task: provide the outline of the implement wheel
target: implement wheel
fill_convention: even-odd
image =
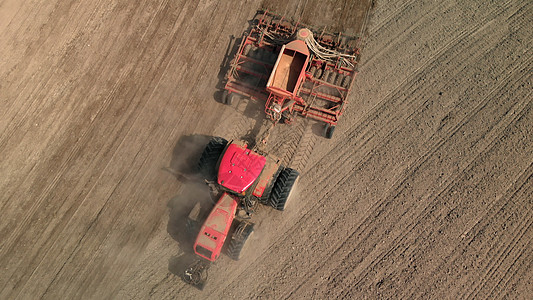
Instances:
[[[248,241],[250,237],[253,233],[254,228],[252,223],[245,221],[241,221],[238,225],[230,240],[228,245],[227,252],[228,256],[234,260],[239,260],[241,257],[244,249],[247,244],[248,246],[247,240]]]
[[[269,200],[269,204],[275,209],[283,211],[285,208],[292,195],[294,188],[299,177],[299,172],[293,169],[289,168],[284,168],[280,173],[275,183]]]
[[[218,161],[225,148],[228,143],[228,141],[223,138],[219,137],[213,137],[210,141],[205,148],[200,159],[198,167],[200,172],[206,180],[211,181],[215,181],[217,173],[216,169]]]
[[[233,93],[228,92],[228,90],[224,90],[222,96],[222,103],[229,105],[231,105],[233,101],[234,95]]]
[[[325,127],[325,131],[324,134],[326,138],[331,139],[333,135],[335,128],[335,126],[328,123]]]

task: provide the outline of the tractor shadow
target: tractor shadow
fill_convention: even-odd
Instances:
[[[185,254],[177,255],[170,257],[168,264],[168,270],[173,274],[180,277],[184,274],[183,273],[195,260],[196,259],[194,255],[187,253],[183,253]]]
[[[170,166],[163,169],[175,176],[176,179],[182,183],[179,192],[166,203],[169,210],[169,220],[167,226],[167,231],[172,238],[177,241],[181,250],[186,253],[192,251],[192,246],[194,242],[195,233],[188,231],[187,222],[187,217],[198,201],[204,207],[208,207],[213,204],[212,196],[209,188],[200,175],[198,169],[197,165],[204,148],[212,137],[205,135],[187,135],[179,138],[173,150]]]
[[[213,95],[214,100],[222,104],[222,93],[224,89],[226,81],[226,75],[230,69],[232,60],[238,52],[240,44],[243,40],[243,38],[255,25],[254,19],[251,20],[248,20],[248,29],[239,37],[235,37],[234,35],[230,35],[225,55],[220,65],[219,71],[217,76],[218,78],[218,82],[216,86],[217,91]]]
[[[198,171],[197,164],[201,156],[203,150],[212,137],[213,136],[193,134],[195,135],[188,135],[180,137],[173,150],[171,160],[169,166],[163,169],[175,176],[178,181],[185,183],[201,181]]]
[[[220,65],[219,70],[217,77],[218,77],[218,82],[215,87],[216,87],[216,91],[214,92],[213,97],[216,102],[223,103],[222,97],[224,89],[226,82],[226,76],[228,72],[231,68],[231,62],[233,58],[236,54],[243,39],[243,37],[236,38],[233,34],[229,36],[229,41],[227,46],[225,55]]]

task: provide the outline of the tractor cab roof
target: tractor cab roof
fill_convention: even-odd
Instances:
[[[220,162],[218,173],[218,183],[223,186],[237,193],[241,193],[247,190],[261,174],[266,162],[266,158],[247,148],[246,145],[242,145],[232,143],[227,148]]]

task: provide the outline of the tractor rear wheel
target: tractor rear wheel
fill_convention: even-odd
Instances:
[[[275,183],[269,200],[269,204],[276,209],[283,211],[285,208],[287,203],[290,199],[295,186],[299,176],[299,172],[290,168],[286,168],[281,171]]]
[[[280,166],[277,171],[273,174],[272,181],[273,184],[268,185],[263,192],[259,200],[262,204],[267,205],[269,205],[269,199],[276,181],[279,176],[281,172],[284,168],[283,166]]]
[[[245,221],[241,221],[237,227],[232,235],[231,239],[228,244],[227,253],[230,258],[235,260],[239,260],[242,256],[243,250],[248,243],[247,242],[252,234],[254,229],[252,223]]]
[[[217,173],[216,169],[218,161],[225,148],[228,143],[228,141],[223,138],[219,137],[213,137],[207,145],[204,150],[200,159],[198,167],[200,172],[205,179],[209,181],[215,181]]]

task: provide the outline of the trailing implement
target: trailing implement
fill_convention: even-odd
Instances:
[[[331,138],[335,128],[346,107],[348,96],[357,73],[356,69],[359,57],[359,38],[347,36],[340,33],[330,33],[296,22],[292,22],[280,16],[265,11],[257,13],[253,21],[253,26],[244,36],[227,74],[225,88],[223,95],[223,103],[232,104],[234,93],[264,102],[266,115],[275,123],[280,122],[291,123],[294,117],[298,115],[325,123],[325,137]]]

